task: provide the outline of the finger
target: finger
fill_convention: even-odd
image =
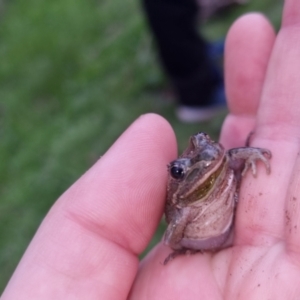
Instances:
[[[279,32],[274,45],[267,72],[257,117],[257,131],[253,139],[253,145],[272,150],[271,173],[267,178],[264,173],[259,171],[259,179],[254,183],[246,180],[243,189],[248,192],[240,201],[238,209],[238,237],[237,242],[254,245],[270,245],[276,243],[281,243],[286,237],[286,233],[293,240],[289,232],[294,226],[296,240],[291,242],[299,248],[299,235],[297,231],[297,223],[292,223],[299,218],[300,213],[298,201],[293,200],[298,191],[299,163],[299,143],[300,107],[299,103],[300,91],[299,81],[300,77],[299,70],[300,50],[298,41],[300,20],[300,2],[296,0],[285,1],[285,8],[283,18],[283,25]],[[287,202],[290,207],[286,208]]]
[[[300,16],[299,9],[300,1],[285,1],[285,8],[283,16],[283,24],[281,29],[278,34],[272,56],[272,60],[268,68],[266,84],[263,90],[261,108],[259,114],[259,125],[264,128],[263,134],[268,136],[268,138],[276,139],[280,136],[284,141],[293,136],[299,138],[300,135],[298,126],[300,122],[299,119],[300,110],[299,101],[300,89],[299,80],[300,76],[299,69],[299,56],[300,52],[299,41],[299,22]]]
[[[293,257],[292,261],[299,263],[300,259],[300,237],[299,233],[300,225],[300,191],[299,187],[300,175],[299,143],[300,111],[300,88],[299,84],[300,76],[298,67],[300,63],[299,35],[300,17],[300,1],[285,1],[281,33],[278,36],[277,48],[273,55],[275,61],[277,62],[278,68],[282,73],[281,80],[279,80],[279,74],[273,78],[275,84],[279,84],[272,90],[268,84],[265,90],[264,97],[265,105],[270,103],[272,95],[280,90],[280,93],[275,97],[274,101],[281,111],[276,118],[269,112],[268,119],[262,122],[267,128],[265,133],[272,139],[277,138],[280,140],[280,148],[274,154],[281,164],[278,169],[278,173],[283,173],[285,180],[289,180],[287,193],[282,200],[283,204],[283,208],[284,216],[283,221],[285,226],[286,248],[289,253]],[[268,128],[273,125],[278,134],[277,137]],[[273,64],[270,68],[270,72],[274,71],[275,67]],[[289,168],[292,170],[289,174],[284,170]]]
[[[284,12],[283,16],[282,25],[284,27],[295,26],[299,26],[299,22],[300,8],[299,1],[293,0],[286,0],[284,6]]]
[[[15,299],[126,299],[137,270],[138,262],[137,254],[145,248],[151,237],[162,215],[166,186],[166,164],[176,156],[176,146],[174,134],[168,123],[160,117],[155,115],[147,115],[138,119],[116,142],[100,160],[69,189],[55,204],[43,222],[20,263],[1,299],[4,300]]]
[[[221,137],[221,142],[227,148],[231,147],[244,146],[247,135],[254,129],[256,115],[258,107],[267,66],[275,38],[274,30],[264,16],[256,13],[252,13],[239,18],[233,25],[229,31],[226,41],[225,54],[225,68],[226,90],[230,112],[223,126]]]

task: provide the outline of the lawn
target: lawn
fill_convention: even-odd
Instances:
[[[166,80],[161,71],[157,62],[153,45],[138,2],[131,0],[50,0],[2,1],[0,7],[1,24],[0,29],[0,139],[0,294],[41,221],[58,196],[101,156],[131,122],[141,114],[148,112],[156,112],[166,117],[172,125],[178,137],[180,151],[184,148],[189,135],[200,130],[208,132],[214,137],[218,136],[224,116],[203,124],[184,125],[174,117],[174,104],[166,100],[160,91],[166,84]],[[203,32],[212,39],[218,39],[225,35],[231,23],[242,13],[252,10],[259,10],[267,14],[277,29],[280,22],[281,0],[253,0],[247,5],[228,11],[205,24]],[[163,229],[163,225],[151,244],[156,243]]]

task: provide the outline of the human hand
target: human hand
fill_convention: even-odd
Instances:
[[[300,2],[296,0],[286,0],[282,28],[276,38],[270,25],[261,15],[251,14],[243,17],[234,24],[228,35],[226,43],[226,84],[230,113],[224,123],[221,136],[221,143],[227,148],[237,147],[243,145],[248,134],[254,129],[255,133],[251,140],[251,146],[266,148],[272,150],[271,173],[268,177],[262,165],[256,180],[249,173],[242,184],[236,217],[235,238],[233,247],[214,253],[208,253],[177,257],[166,266],[160,264],[171,251],[159,244],[141,264],[137,277],[131,292],[131,299],[290,299],[299,299],[300,257],[300,196],[299,192],[300,170],[299,152],[300,142],[299,138],[300,112],[300,74],[299,70],[300,58],[299,36],[300,26]]]
[[[69,299],[177,299],[295,299],[298,295],[298,280],[300,273],[300,236],[297,232],[300,208],[297,184],[299,179],[299,139],[300,107],[296,100],[300,96],[299,69],[300,51],[297,42],[300,19],[300,4],[298,0],[286,0],[283,27],[274,44],[275,36],[269,24],[259,15],[248,15],[237,21],[230,31],[227,42],[226,75],[230,114],[225,121],[220,141],[228,148],[242,146],[248,133],[255,128],[251,145],[270,149],[273,155],[271,163],[272,172],[269,176],[261,169],[257,180],[247,176],[243,182],[238,206],[234,246],[214,254],[209,253],[178,257],[166,266],[161,263],[172,250],[160,243],[143,261],[138,269],[138,254],[144,250],[154,232],[163,211],[166,181],[166,164],[176,157],[176,147],[174,135],[169,125],[160,117],[153,115],[144,116],[136,121],[95,165],[74,184],[55,204],[43,222],[16,270],[1,300]]]

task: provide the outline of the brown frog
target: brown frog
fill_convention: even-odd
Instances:
[[[165,260],[164,265],[179,254],[209,251],[216,251],[231,246],[233,241],[233,229],[235,209],[238,201],[239,186],[243,175],[251,168],[252,174],[256,177],[256,161],[261,160],[266,167],[267,173],[270,173],[270,164],[271,152],[267,149],[248,147],[234,148],[226,151],[220,143],[212,141],[207,134],[200,132],[190,138],[190,142],[188,147],[179,158],[171,162],[168,166],[168,173],[167,200],[165,210],[166,219],[168,226],[164,236],[164,243],[174,250]]]

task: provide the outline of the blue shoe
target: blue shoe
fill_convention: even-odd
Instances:
[[[207,52],[211,59],[214,60],[218,60],[224,56],[225,43],[225,39],[223,38],[213,42],[209,42],[206,47],[207,47]]]

